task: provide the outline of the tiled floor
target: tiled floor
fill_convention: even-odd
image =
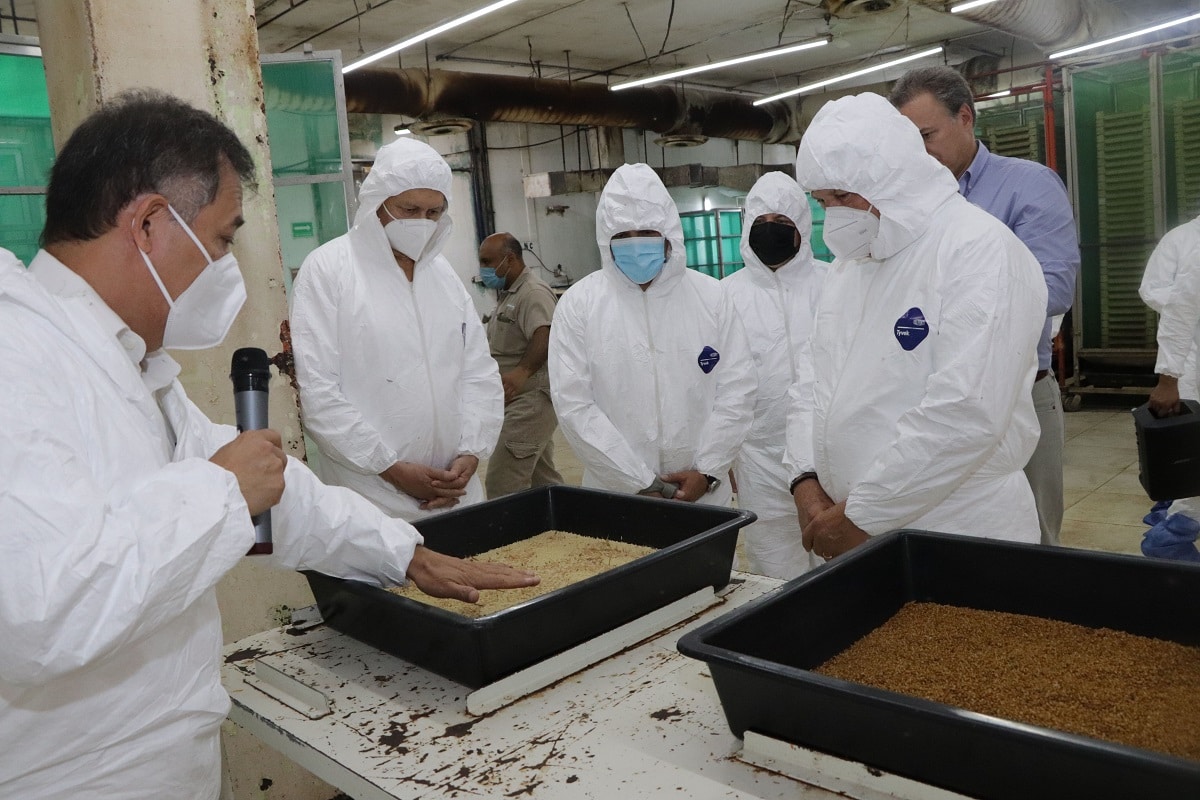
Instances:
[[[1065,415],[1066,445],[1064,456],[1065,507],[1062,537],[1064,545],[1140,555],[1141,535],[1148,527],[1141,521],[1152,505],[1138,481],[1138,458],[1132,418],[1128,410],[1100,410],[1069,413]]]
[[[1152,504],[1139,484],[1136,443],[1131,414],[1127,409],[1115,407],[1110,410],[1084,410],[1065,414],[1066,444],[1064,458],[1065,509],[1061,540],[1063,545],[1139,555],[1141,536],[1147,527],[1141,520]],[[582,478],[582,466],[558,430],[555,435],[555,461],[567,484],[580,485]]]

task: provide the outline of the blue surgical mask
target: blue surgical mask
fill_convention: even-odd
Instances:
[[[665,239],[659,235],[654,237],[636,237],[612,240],[610,246],[616,267],[627,277],[636,284],[641,285],[653,281],[662,271],[665,261]]]
[[[480,278],[482,283],[486,288],[500,290],[506,288],[506,276],[499,276],[496,271],[504,264],[508,257],[507,254],[503,260],[495,267],[480,267]]]

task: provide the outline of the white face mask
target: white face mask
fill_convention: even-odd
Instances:
[[[826,209],[824,226],[822,236],[826,245],[837,258],[847,260],[866,257],[870,255],[871,244],[878,234],[879,228],[879,218],[870,212],[845,206],[835,206]]]
[[[392,219],[383,228],[391,247],[396,251],[406,256],[415,262],[419,260],[437,227],[437,222],[427,219],[396,219],[384,204],[383,210]]]
[[[162,346],[169,349],[194,350],[205,349],[219,345],[224,339],[246,300],[245,285],[235,257],[230,252],[213,262],[206,249],[173,207],[168,206],[171,213],[207,260],[209,264],[177,298],[172,299],[146,253],[139,250],[148,269],[170,307],[164,331]]]

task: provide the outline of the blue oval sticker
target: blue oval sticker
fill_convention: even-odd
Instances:
[[[929,329],[924,314],[918,307],[912,307],[895,322],[894,334],[901,347],[906,351],[912,351],[928,337]]]
[[[705,374],[710,374],[720,360],[720,356],[718,352],[710,346],[705,346],[700,353],[697,360],[698,365]]]

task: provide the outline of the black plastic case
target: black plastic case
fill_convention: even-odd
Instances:
[[[1182,399],[1183,413],[1174,417],[1155,418],[1145,404],[1132,410],[1134,420],[1139,459],[1139,480],[1151,499],[1157,501],[1200,496],[1200,401]]]
[[[880,536],[845,556],[683,636],[677,645],[681,653],[708,662],[730,729],[741,738],[747,729],[974,797],[1023,800],[1200,798],[1200,762],[1009,721],[810,672],[886,621],[907,601],[930,601],[954,606],[1031,615],[1200,646],[1200,566],[1072,549],[1010,543],[915,531],[900,531]]]
[[[476,620],[400,596],[366,584],[306,572],[322,616],[331,627],[398,657],[471,688],[484,686],[706,587],[720,588],[729,582],[738,530],[756,519],[751,512],[556,485],[527,491],[422,520],[414,524],[432,550],[460,557],[474,555],[554,529],[652,547],[659,550],[623,566]]]

